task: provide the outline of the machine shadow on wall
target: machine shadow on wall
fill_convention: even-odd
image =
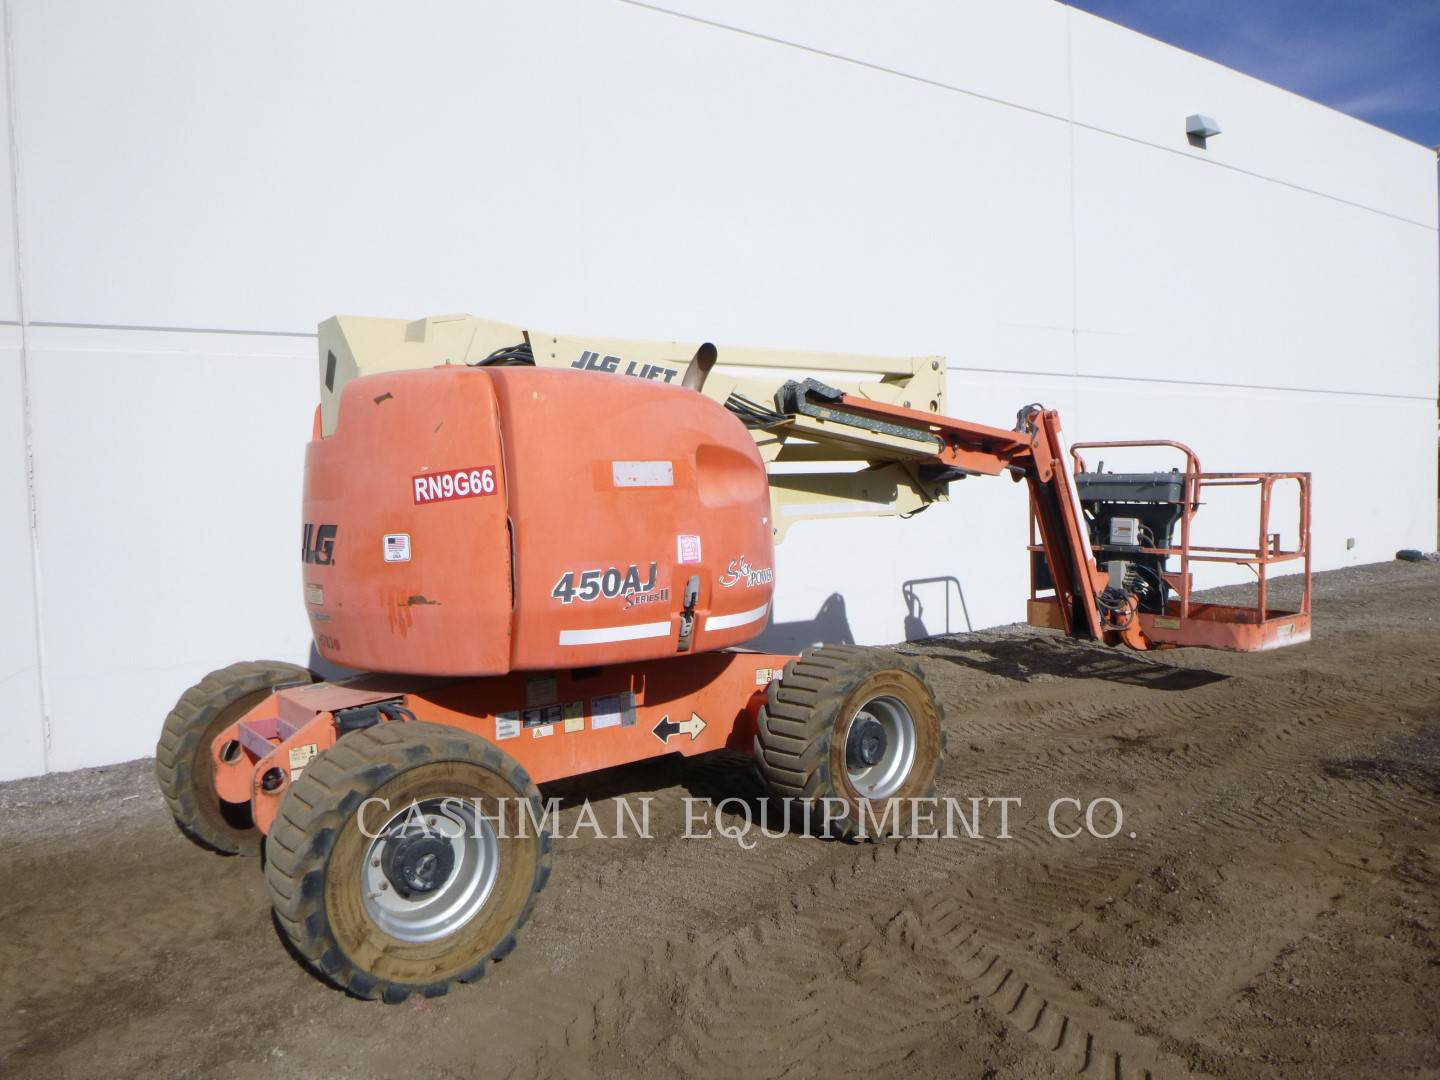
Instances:
[[[906,608],[904,628],[906,642],[946,634],[973,631],[962,585],[954,576],[940,576],[912,580],[902,583],[902,594]],[[927,609],[931,621],[926,623]]]
[[[850,645],[855,643],[846,610],[846,601],[841,593],[832,593],[822,604],[814,618],[784,622],[771,622],[760,635],[745,644],[747,648],[768,652],[797,654],[807,647],[820,644]]]
[[[952,575],[911,580],[902,584],[902,597],[905,605],[904,640],[911,641],[952,633],[969,632],[973,629],[961,582]],[[747,648],[776,653],[797,653],[809,646],[823,644],[848,645],[856,643],[848,618],[845,596],[833,592],[823,603],[814,618],[781,622],[771,622],[759,636],[745,644]]]

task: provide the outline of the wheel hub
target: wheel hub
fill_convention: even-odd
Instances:
[[[408,897],[432,892],[447,882],[454,871],[455,863],[454,847],[446,837],[428,834],[396,836],[387,841],[381,855],[382,866],[386,877],[400,895]]]
[[[866,701],[854,713],[845,735],[845,763],[850,784],[860,797],[873,800],[889,797],[902,790],[916,760],[918,744],[915,720],[906,704],[896,695],[882,694]]]
[[[867,715],[856,716],[847,739],[846,752],[847,765],[852,769],[863,769],[874,765],[884,757],[888,741],[885,729],[879,721]]]
[[[365,912],[375,926],[389,936],[410,944],[434,941],[449,936],[474,918],[486,904],[497,879],[500,857],[499,840],[492,824],[459,795],[440,795],[399,810],[374,834],[360,869]]]

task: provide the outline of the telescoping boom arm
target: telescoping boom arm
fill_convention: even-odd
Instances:
[[[1030,622],[1060,630],[1072,637],[1138,649],[1196,645],[1244,652],[1307,641],[1310,627],[1309,474],[1203,474],[1188,447],[1186,473],[1159,474],[1172,482],[1181,526],[1181,546],[1130,544],[1131,552],[1110,550],[1103,569],[1097,562],[1092,530],[1067,461],[1058,412],[1033,404],[1020,409],[1014,429],[1006,430],[867,398],[807,379],[787,382],[776,395],[774,414],[728,403],[750,425],[771,429],[803,425],[805,438],[820,443],[836,440],[870,448],[876,458],[909,458],[921,480],[936,484],[971,475],[1009,475],[1028,484],[1038,554],[1049,573],[1032,585]],[[1257,549],[1191,549],[1189,526],[1205,484],[1259,486],[1261,493],[1261,539]],[[1191,558],[1256,566],[1262,599],[1256,608],[1190,601]],[[1294,551],[1284,551],[1268,526],[1271,493],[1276,483],[1294,480],[1300,495],[1300,540]],[[1272,562],[1302,561],[1304,577],[1301,609],[1295,613],[1265,608],[1265,570]],[[1134,575],[1125,554],[1149,557],[1150,580]],[[1158,586],[1164,614],[1142,611],[1142,594],[1154,597]],[[1179,574],[1164,569],[1172,554],[1182,560]],[[1179,595],[1178,607],[1164,603],[1172,591]],[[1037,583],[1054,595],[1036,597]]]
[[[1003,473],[1027,481],[1065,632],[1074,637],[1105,640],[1108,633],[1118,640],[1125,632],[1119,625],[1105,625],[1099,616],[1104,577],[1090,552],[1088,534],[1063,456],[1058,413],[1033,404],[1021,410],[1014,430],[1007,430],[858,397],[810,380],[787,383],[776,397],[782,413],[816,421],[806,433],[812,439],[842,438],[861,442],[874,438],[887,448],[898,438],[914,442],[919,463],[944,479],[975,475],[997,476]]]

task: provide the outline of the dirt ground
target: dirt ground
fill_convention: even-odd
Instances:
[[[851,845],[796,836],[686,839],[684,799],[754,795],[755,777],[736,759],[672,760],[617,771],[553,794],[602,797],[650,795],[653,839],[559,838],[553,878],[514,954],[480,982],[440,999],[390,1007],[352,999],[314,979],[288,955],[273,927],[257,862],[208,854],[183,840],[166,815],[147,761],[0,786],[0,1076],[579,1077],[1061,1076],[1440,1077],[1440,565],[1394,563],[1318,575],[1314,642],[1251,657],[1190,651],[1149,657],[1085,648],[1017,628],[911,643],[942,699],[949,738],[941,795],[1021,798],[1001,839],[997,804],[982,816],[982,836]],[[1124,823],[1114,839],[1055,837],[1046,810],[1060,797],[1117,799]],[[1065,803],[1056,824],[1070,832],[1078,815]],[[735,802],[719,820],[744,824]]]

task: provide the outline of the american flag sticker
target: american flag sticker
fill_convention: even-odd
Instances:
[[[388,563],[407,562],[411,561],[411,540],[409,534],[386,534],[383,539],[383,560]]]

